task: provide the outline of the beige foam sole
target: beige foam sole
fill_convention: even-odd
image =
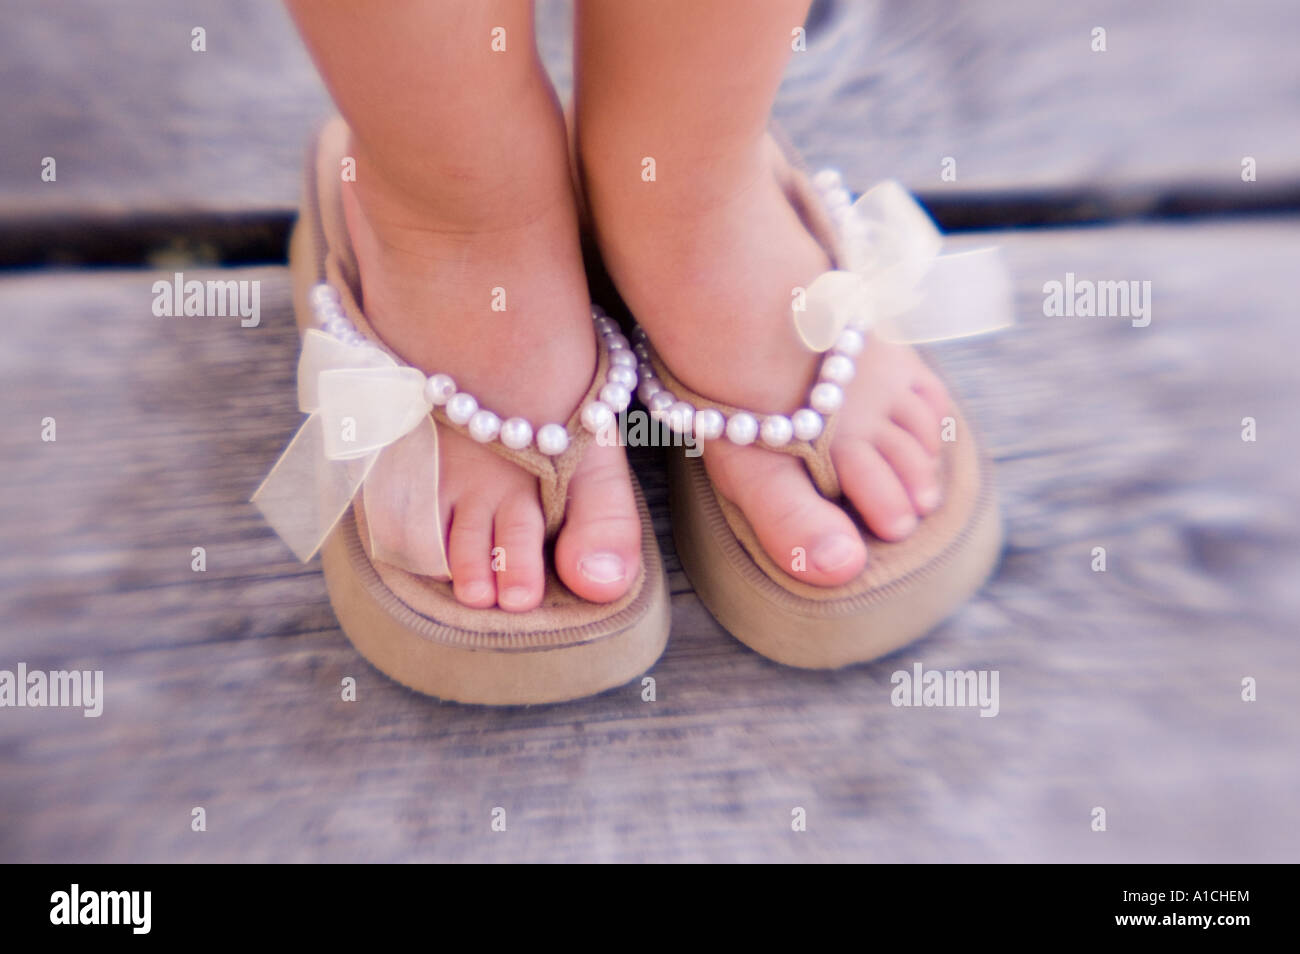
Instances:
[[[1002,528],[988,462],[978,453],[973,438],[945,454],[945,504],[924,520],[912,539],[889,545],[868,535],[869,566],[857,580],[838,588],[820,588],[804,583],[778,569],[760,548],[752,530],[736,508],[717,494],[701,460],[674,451],[670,458],[670,492],[675,543],[683,568],[707,609],[733,636],[760,654],[789,666],[816,669],[836,668],[881,657],[925,635],[977,590],[997,565],[1002,543]]]
[[[639,593],[630,603],[608,618],[594,618],[583,627],[545,628],[546,608],[532,611],[536,616],[518,632],[479,632],[447,626],[410,608],[387,587],[362,548],[355,520],[350,512],[327,542],[321,555],[329,597],[343,632],[362,656],[387,676],[412,689],[450,701],[488,705],[517,705],[561,702],[585,697],[628,683],[651,667],[665,649],[670,623],[670,606],[664,585],[654,585],[664,572],[656,559],[648,563]],[[643,536],[656,550],[643,501]]]

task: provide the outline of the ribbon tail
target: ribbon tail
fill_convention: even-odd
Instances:
[[[445,546],[446,536],[439,500],[439,452],[436,425],[433,418],[426,414],[425,420],[382,451],[364,482],[363,499],[368,529],[368,547],[371,558],[388,563],[415,574],[445,581],[452,579]],[[403,542],[400,552],[381,545],[375,537],[376,527],[380,520],[385,521],[383,539]]]
[[[1014,324],[1010,277],[999,248],[987,248],[937,257],[921,281],[918,304],[902,314],[875,323],[871,330],[883,340],[911,344],[947,340],[992,332]]]
[[[321,415],[314,412],[302,426],[273,468],[250,500],[300,561],[309,562],[328,537],[365,481],[379,455],[375,453],[353,459],[330,460],[325,457],[325,439]]]

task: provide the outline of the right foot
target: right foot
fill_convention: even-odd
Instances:
[[[379,164],[359,157],[357,183],[344,186],[346,222],[360,268],[365,314],[382,341],[405,361],[426,373],[445,372],[503,418],[519,415],[534,423],[567,421],[591,382],[596,362],[596,344],[578,238],[576,207],[563,151],[550,169],[535,149],[521,157],[522,168],[491,176],[488,170],[467,170],[431,184],[417,196],[388,182]],[[473,440],[440,427],[440,503],[454,593],[459,602],[470,607],[525,611],[540,605],[545,583],[544,522],[536,478]],[[566,516],[555,545],[556,574],[575,594],[598,603],[616,600],[626,592],[640,567],[640,524],[623,449],[592,443],[570,482]],[[432,546],[428,529],[393,511],[366,514],[378,541],[390,550],[413,555]],[[492,569],[494,547],[504,547],[505,567],[497,573]],[[494,289],[504,289],[506,311],[492,311]]]

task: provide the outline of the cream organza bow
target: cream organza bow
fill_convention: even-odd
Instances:
[[[373,522],[370,527],[371,556],[421,575],[449,579],[438,496],[438,441],[429,400],[424,391],[426,377],[417,369],[401,365],[373,345],[350,346],[314,328],[305,333],[298,369],[298,399],[300,410],[310,415],[251,500],[298,558],[306,563],[319,549],[361,489],[367,515],[399,520],[408,537],[402,555],[377,548]]]
[[[868,331],[885,340],[912,343],[948,339],[993,331],[1013,323],[1009,277],[997,248],[939,256],[943,237],[924,210],[898,182],[886,181],[866,192],[854,203],[843,243],[841,268],[821,274],[806,290],[804,309],[794,309],[795,326],[805,345],[817,352],[829,350],[846,326]]]

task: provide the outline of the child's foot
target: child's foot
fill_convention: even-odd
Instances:
[[[378,165],[359,154],[357,183],[344,189],[346,220],[361,270],[365,313],[379,336],[398,356],[426,373],[445,372],[502,417],[522,416],[535,424],[567,420],[590,385],[596,362],[596,345],[577,233],[576,210],[564,151],[549,167],[537,147],[518,155],[520,170],[467,169],[435,178],[420,191],[392,186]],[[455,596],[464,605],[522,611],[539,606],[544,590],[544,520],[535,478],[469,438],[440,428],[440,502]],[[556,542],[556,573],[575,594],[600,603],[615,600],[626,592],[639,569],[640,525],[622,448],[592,445],[571,480],[565,523]],[[410,553],[435,545],[428,528],[394,511],[367,514],[374,534],[389,549]],[[493,571],[493,547],[503,547],[504,568]]]
[[[787,414],[804,405],[820,359],[800,344],[790,315],[791,294],[831,266],[825,253],[804,227],[779,184],[790,169],[771,140],[764,140],[745,155],[713,162],[701,176],[660,176],[654,183],[602,167],[597,150],[582,151],[585,182],[605,263],[626,303],[674,374],[697,393],[761,412]],[[910,535],[920,518],[940,505],[939,459],[941,419],[950,408],[947,391],[911,348],[870,340],[857,359],[857,374],[847,389],[830,452],[846,496],[875,535],[892,542]],[[859,574],[868,556],[851,517],[817,492],[799,458],[720,440],[705,442],[704,462],[718,490],[742,509],[768,554],[780,566],[789,567],[798,547],[808,556],[800,578],[818,585],[840,585]]]

